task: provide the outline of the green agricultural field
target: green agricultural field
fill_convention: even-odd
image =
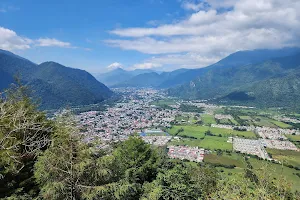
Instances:
[[[241,155],[235,153],[231,153],[231,155],[227,155],[226,153],[223,153],[223,155],[209,154],[204,156],[204,162],[208,163],[217,164],[231,165],[235,165],[237,167],[241,168],[245,168],[245,164],[244,159]]]
[[[175,120],[179,122],[183,121],[181,120],[188,121],[189,120],[189,116],[185,115],[177,115],[176,117],[175,115]]]
[[[239,125],[239,123],[234,119],[229,120],[231,121],[231,123],[235,125]]]
[[[198,147],[200,147],[200,144],[201,140],[197,139],[183,138],[182,139],[178,141],[174,140],[169,143],[170,145],[183,146]]]
[[[183,136],[187,136],[194,137],[198,139],[204,138],[205,135],[204,132],[199,129],[198,126],[184,126],[183,129],[185,130],[177,135]]]
[[[252,125],[261,126],[274,127],[274,128],[278,127],[283,128],[291,128],[291,125],[273,119],[267,118],[269,117],[255,116],[250,117],[252,116],[240,115],[242,116],[239,116],[240,119],[245,120],[250,124],[248,125],[254,124]]]
[[[231,124],[231,121],[228,119],[222,119],[218,121],[220,122],[218,123],[223,124]]]
[[[273,158],[277,160],[283,162],[281,163],[286,163],[286,164],[295,166],[300,168],[300,152],[287,150],[269,149],[267,149],[267,152],[271,154]]]
[[[168,132],[172,135],[185,136],[197,138],[197,139],[204,138],[205,134],[204,133],[199,127],[202,127],[200,126],[174,126],[170,129],[168,129]],[[183,131],[181,132],[177,132],[181,129],[183,129]]]
[[[270,123],[271,122],[280,128],[291,128],[292,126],[283,122],[274,120],[272,119],[270,119]]]
[[[169,143],[171,145],[185,145],[195,147],[201,147],[205,149],[216,150],[216,149],[227,150],[232,151],[232,143],[228,143],[227,140],[228,139],[223,137],[209,136],[205,136],[203,140],[198,139],[182,138],[182,139],[178,141],[174,140]]]
[[[227,150],[231,151],[233,149],[232,144],[227,142],[227,138],[222,137],[210,136],[205,136],[205,138],[200,142],[199,146],[205,149],[215,150],[219,149],[223,150]]]
[[[172,99],[161,99],[163,100],[159,100],[153,101],[149,104],[159,106],[166,105],[170,106],[171,105],[176,105],[176,101]]]
[[[216,122],[213,115],[203,114],[202,116],[201,114],[201,119],[202,121],[205,125],[216,124]]]
[[[253,132],[249,131],[239,131],[228,129],[219,128],[206,126],[201,126],[192,125],[188,126],[174,126],[170,129],[168,131],[170,134],[175,135],[178,131],[178,130],[182,128],[185,130],[177,135],[182,136],[182,135],[191,136],[197,138],[203,138],[205,134],[208,130],[211,131],[212,134],[217,135],[221,134],[222,137],[226,137],[226,138],[233,135],[236,136],[250,138],[256,138],[256,136]]]
[[[249,131],[239,131],[228,129],[219,128],[213,127],[208,127],[208,128],[212,133],[217,135],[220,134],[224,137],[228,137],[233,135],[236,136],[250,138],[256,138],[256,136],[253,132]]]
[[[285,135],[285,136],[292,141],[300,141],[300,135],[292,135],[289,134]]]
[[[265,126],[274,128],[278,127],[272,122],[272,120],[266,117],[256,116],[252,118],[256,121],[253,123],[257,126]]]
[[[222,119],[218,121],[220,124],[224,124],[235,125],[239,125],[239,124],[236,120],[232,119]]]
[[[253,119],[249,116],[239,116],[240,119],[247,120],[251,120]]]

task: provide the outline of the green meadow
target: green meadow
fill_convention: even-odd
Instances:
[[[238,131],[229,129],[212,127],[206,126],[201,126],[191,125],[183,126],[185,125],[181,126],[174,126],[170,129],[168,129],[168,132],[173,135],[177,134],[178,132],[178,136],[188,136],[198,138],[202,138],[205,136],[205,132],[209,131],[213,134],[219,136],[217,135],[221,135],[223,137],[236,136],[248,138],[256,138],[256,136],[253,132],[249,131]],[[183,129],[183,132],[179,132],[177,131],[181,129]]]

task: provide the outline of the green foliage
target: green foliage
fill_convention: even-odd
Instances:
[[[89,150],[85,145],[81,143],[73,124],[70,121],[67,125],[68,119],[64,118],[56,123],[56,130],[53,135],[51,145],[38,159],[38,161],[35,165],[35,177],[41,188],[41,196],[45,199],[76,199],[80,193],[80,186],[85,178],[83,176],[85,167],[90,163],[90,154]]]
[[[36,195],[38,189],[34,181],[32,168],[37,155],[46,148],[49,143],[50,136],[52,132],[52,122],[46,119],[45,114],[36,110],[36,106],[28,96],[29,91],[26,87],[21,85],[19,81],[13,87],[6,91],[5,96],[1,96],[0,101],[0,180],[0,198],[14,194],[16,196]]]
[[[182,112],[192,112],[199,113],[203,113],[204,109],[202,108],[197,107],[197,106],[186,104],[181,104],[179,108]]]
[[[209,195],[211,199],[239,199],[243,200],[254,199],[279,200],[298,199],[300,194],[291,192],[291,186],[286,179],[279,174],[277,174],[276,179],[272,177],[272,172],[268,168],[268,166],[264,166],[258,170],[254,170],[246,169],[244,176],[248,178],[222,178],[218,183],[217,190]]]
[[[194,80],[189,80],[184,84],[168,90],[169,95],[179,97],[186,99],[217,99],[213,102],[220,102],[223,104],[239,104],[250,105],[260,107],[299,107],[299,95],[300,75],[299,71],[300,61],[299,53],[294,55],[270,60],[266,59],[266,61],[256,64],[248,65],[231,65],[220,68],[219,65],[213,66],[199,70],[200,73],[194,77]]]
[[[104,85],[96,80],[92,75],[85,71],[77,69],[69,68],[54,62],[47,62],[37,65],[27,60],[9,52],[0,51],[0,91],[9,86],[13,82],[13,78],[16,74],[19,75],[22,82],[30,86],[33,90],[33,96],[38,99],[41,99],[41,108],[48,109],[59,108],[63,106],[74,106],[92,104],[98,103],[112,96],[112,92]]]
[[[163,171],[159,173],[155,181],[144,185],[144,190],[145,192],[142,199],[194,199],[203,198],[211,191],[215,188],[216,184],[216,174],[213,170],[197,166],[193,167],[189,167],[182,165],[175,165],[172,169]]]

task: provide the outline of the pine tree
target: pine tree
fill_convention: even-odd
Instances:
[[[50,147],[39,157],[37,162],[35,165],[35,177],[41,188],[41,195],[43,199],[58,199],[73,200],[80,199],[81,191],[81,187],[85,166],[89,164],[90,160],[90,149],[81,141],[76,128],[76,124],[67,116],[57,120],[55,131],[53,135]]]
[[[15,85],[0,95],[0,198],[6,196],[15,195],[26,196],[26,193],[33,195],[39,191],[35,184],[32,171],[32,167],[36,157],[42,150],[46,148],[50,141],[50,136],[52,132],[52,126],[50,121],[46,119],[45,114],[37,110],[37,105],[29,98],[29,89],[18,81]]]

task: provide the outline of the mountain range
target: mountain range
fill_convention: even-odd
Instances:
[[[127,81],[136,76],[147,73],[153,73],[153,72],[157,73],[156,71],[149,69],[137,69],[129,71],[130,70],[125,70],[121,68],[117,68],[113,70],[105,73],[95,74],[96,79],[101,82],[108,86],[113,87],[115,87],[114,86]]]
[[[295,106],[300,105],[299,100],[300,89],[299,88],[300,52],[300,48],[284,48],[280,49],[260,49],[248,51],[238,51],[228,56],[216,63],[206,67],[194,69],[181,69],[170,72],[166,72],[158,73],[154,71],[134,75],[129,71],[121,70],[111,71],[109,78],[115,82],[109,86],[114,87],[151,87],[161,89],[166,89],[169,95],[187,99],[214,99],[226,103],[238,103],[265,106]],[[127,77],[120,75],[120,71],[131,75]]]
[[[103,84],[99,82],[89,73],[83,70],[66,67],[58,63],[52,62],[45,62],[39,65],[19,56],[7,51],[0,50],[0,92],[7,88],[8,88],[10,84],[14,82],[14,76],[18,76],[24,84],[28,85],[33,92],[33,96],[37,99],[39,99],[41,104],[41,108],[46,109],[51,109],[66,106],[74,106],[98,103],[112,96],[112,91]]]
[[[206,67],[194,69],[180,69],[169,72],[159,72],[149,69],[142,69],[129,71],[119,68],[104,74],[97,75],[97,79],[112,87],[151,87],[159,89],[165,89],[170,96],[174,96],[186,99],[209,99],[220,102],[225,103],[245,104],[259,106],[293,106],[291,107],[300,106],[300,48],[285,48],[272,50],[265,49],[246,51],[239,51],[228,56],[216,63]],[[69,105],[72,106],[98,103],[112,96],[112,91],[102,83],[98,81],[90,74],[83,70],[66,67],[58,63],[52,62],[45,62],[39,65],[19,56],[7,51],[0,50],[0,91],[2,91],[10,85],[14,80],[14,75],[19,76],[23,82],[31,87],[34,92],[34,96],[41,99],[41,107],[45,109],[56,108]]]
[[[300,71],[300,49],[294,49],[294,51],[289,51],[292,49],[287,49],[289,53],[284,52],[278,57],[272,58],[268,57],[263,61],[258,61],[258,60],[251,64],[225,65],[221,67],[217,65],[213,65],[202,70],[197,77],[190,81],[179,86],[168,89],[168,95],[191,99],[215,99],[224,103],[234,103],[265,107],[279,107],[284,106],[295,107],[300,106],[300,83],[299,79]]]

